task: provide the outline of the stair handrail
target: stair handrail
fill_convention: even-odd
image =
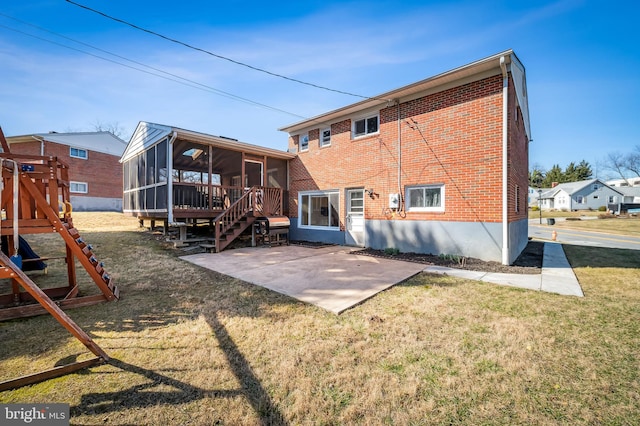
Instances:
[[[237,200],[221,213],[214,219],[215,231],[215,237],[216,247],[219,248],[221,235],[242,219],[249,212],[253,210],[253,204],[252,200],[255,200],[255,195],[252,198],[251,194],[255,194],[255,188],[254,186],[247,191]]]

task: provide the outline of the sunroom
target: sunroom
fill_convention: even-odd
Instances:
[[[165,224],[209,222],[228,220],[223,214],[232,208],[232,220],[237,220],[241,216],[287,215],[288,162],[295,154],[240,142],[230,138],[205,134],[174,127],[140,121],[120,161],[123,165],[123,212],[142,220],[163,220]]]

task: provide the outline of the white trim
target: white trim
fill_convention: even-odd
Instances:
[[[338,219],[338,226],[303,225],[302,222],[303,217],[302,212],[302,196],[325,196],[330,200],[330,195],[338,195],[338,203],[337,207],[338,215],[340,214],[340,190],[335,189],[333,190],[328,190],[300,191],[298,194],[298,228],[303,229],[309,229],[331,231],[340,231],[340,216]],[[329,210],[328,214],[329,220],[330,224],[331,213]],[[331,209],[331,205],[329,205],[329,209]]]
[[[332,133],[331,132],[331,127],[325,127],[327,128],[320,129],[319,136],[319,146],[322,148],[331,146]],[[328,131],[329,133],[329,138],[327,143],[324,142],[324,137],[323,133],[325,132]]]
[[[380,115],[378,110],[374,113],[367,114],[356,117],[351,120],[351,139],[353,140],[375,135],[380,133]],[[356,135],[356,122],[360,121],[364,121],[365,125],[365,132],[362,134]],[[368,130],[367,121],[375,117],[377,122],[376,131],[370,132]]]
[[[423,185],[413,185],[405,187],[405,208],[408,213],[423,212],[445,212],[445,184],[425,184]],[[409,191],[416,189],[440,189],[440,206],[434,207],[411,207],[410,202]]]
[[[88,192],[88,183],[86,182],[72,181],[70,181],[69,190],[70,193],[81,194],[87,194]],[[80,190],[73,190],[72,187],[73,185],[80,186],[84,186],[85,190],[84,191]]]
[[[309,133],[299,134],[299,142],[298,140],[299,150],[301,152],[307,152],[309,149]],[[306,137],[306,148],[303,148],[303,144],[302,142]]]
[[[69,154],[71,158],[75,158],[79,159],[88,160],[88,150],[84,148],[74,147],[76,146],[70,146],[69,149]],[[75,150],[79,153],[80,152],[84,152],[85,156],[77,155],[72,154],[74,149]]]

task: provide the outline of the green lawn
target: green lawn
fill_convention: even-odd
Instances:
[[[137,228],[137,221],[117,215],[75,214],[76,225],[120,286],[122,297],[120,301],[67,311],[113,359],[112,363],[23,388],[0,393],[1,403],[62,402],[71,404],[72,424],[135,425],[187,424],[262,425],[266,424],[361,425],[634,425],[640,417],[640,257],[634,251],[564,246],[586,296],[581,299],[423,273],[338,316],[259,287],[183,262],[153,236]],[[52,367],[59,362],[92,356],[49,316],[0,322],[0,380]],[[55,250],[56,235],[28,236],[36,252]]]

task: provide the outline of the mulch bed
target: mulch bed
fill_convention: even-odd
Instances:
[[[526,247],[516,260],[513,265],[503,265],[499,262],[485,261],[474,258],[464,258],[453,256],[441,256],[428,254],[410,253],[399,253],[395,254],[387,253],[382,250],[365,249],[353,253],[371,256],[391,259],[408,261],[422,263],[428,265],[434,265],[469,270],[488,272],[532,274],[537,274],[541,273],[544,243],[537,241],[529,241]]]

